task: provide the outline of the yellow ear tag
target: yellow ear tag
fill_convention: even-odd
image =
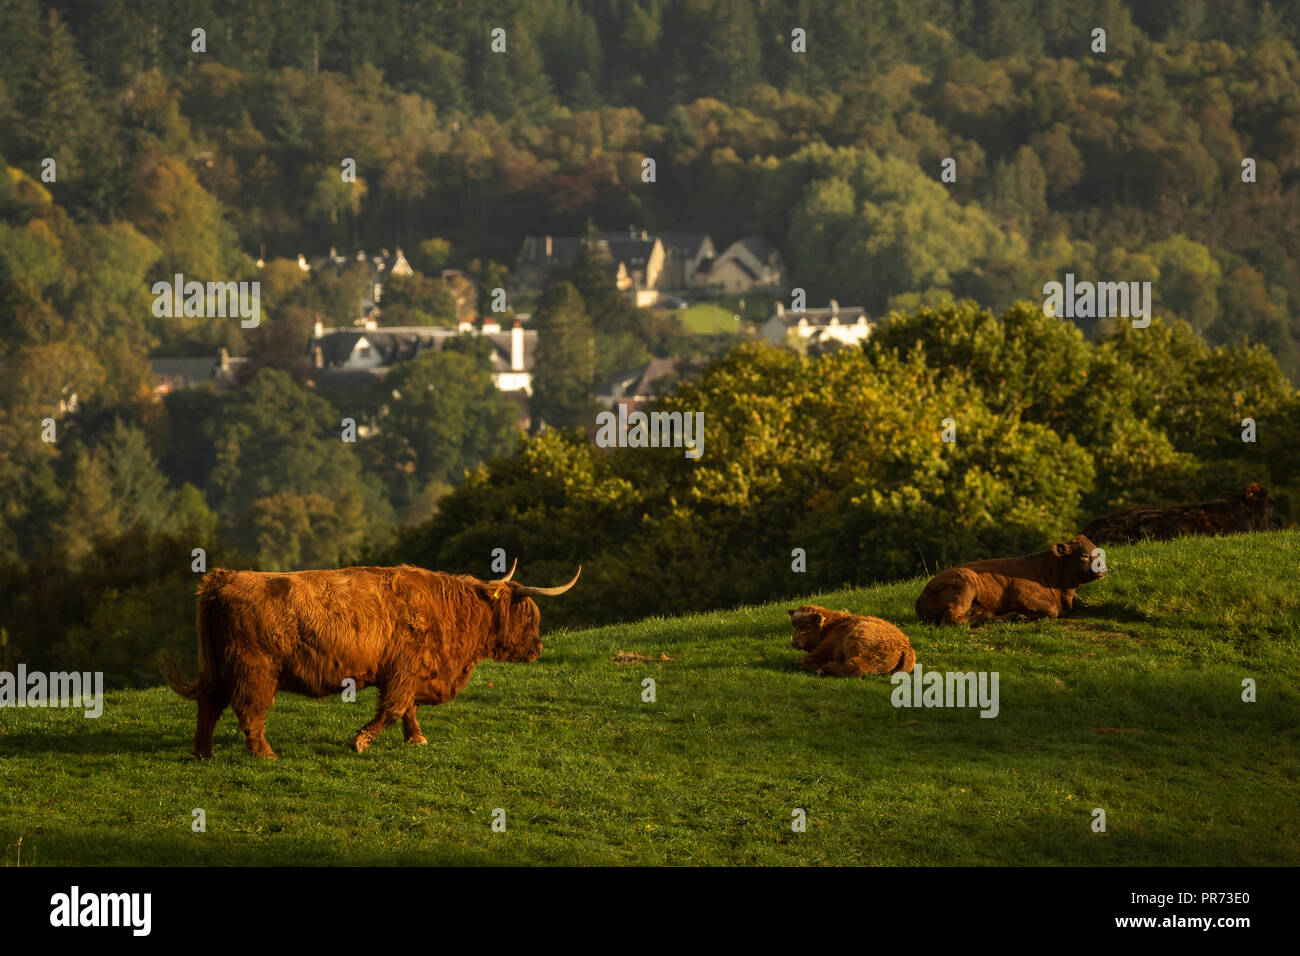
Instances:
[[[500,594],[502,589],[498,588],[492,595],[492,599],[495,600]]]

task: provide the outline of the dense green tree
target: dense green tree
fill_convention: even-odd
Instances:
[[[515,411],[492,381],[486,356],[446,349],[400,365],[384,379],[383,388],[388,396],[376,420],[386,468],[390,476],[391,499],[399,510],[408,509],[427,487],[459,484],[466,470],[487,459],[511,452],[515,430]]]
[[[288,493],[298,496],[316,494],[333,501],[336,514],[347,516],[330,546],[330,557],[355,551],[392,516],[374,478],[363,475],[354,445],[343,440],[345,426],[328,402],[297,385],[287,372],[264,368],[222,403],[221,413],[206,423],[216,461],[206,490],[232,543],[249,554],[256,554],[274,567],[288,570],[293,559],[303,553],[291,542],[278,554],[264,527],[291,520],[299,505],[277,495]],[[317,552],[309,554],[313,563],[329,564],[328,555]]]
[[[592,423],[596,363],[594,331],[590,317],[584,311],[582,298],[571,283],[559,283],[550,288],[533,321],[540,334],[540,345],[533,378],[532,417],[535,429],[544,425],[551,428],[590,427]]]

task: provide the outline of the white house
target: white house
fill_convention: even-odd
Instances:
[[[328,255],[315,257],[309,261],[301,252],[297,258],[298,267],[303,271],[325,271],[338,272],[357,264],[368,269],[369,281],[366,293],[359,305],[359,322],[372,317],[378,311],[383,291],[383,284],[388,276],[407,277],[414,275],[414,271],[398,247],[392,255],[388,249],[383,249],[380,255],[367,256],[363,250],[358,250],[352,257],[340,255],[334,247],[330,247]]]
[[[810,309],[798,312],[787,310],[782,302],[776,303],[776,312],[760,327],[764,337],[774,345],[788,345],[800,340],[804,346],[827,346],[833,343],[843,346],[857,346],[869,337],[873,324],[869,322],[865,309],[861,307],[841,308],[837,300],[831,300],[829,307]]]
[[[383,374],[395,363],[414,358],[432,349],[441,349],[449,341],[462,334],[480,335],[488,339],[492,347],[490,355],[494,385],[502,392],[532,394],[532,377],[538,342],[538,331],[524,329],[517,320],[509,331],[504,331],[495,319],[488,317],[479,328],[467,321],[456,327],[377,327],[371,324],[364,328],[325,328],[318,321],[308,347],[316,368],[331,372]]]
[[[692,279],[695,286],[731,294],[743,294],[757,290],[775,291],[782,287],[783,267],[779,251],[763,237],[755,235],[739,239],[714,258],[704,260],[693,273]]]

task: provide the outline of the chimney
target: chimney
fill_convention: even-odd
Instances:
[[[524,371],[524,331],[520,322],[516,320],[511,331],[511,348],[510,359],[512,371],[520,372]]]
[[[332,246],[329,249],[329,256],[331,260],[336,259],[337,255],[336,247]]]
[[[545,238],[545,254],[547,259],[551,258],[552,254],[552,237],[548,234]]]
[[[839,304],[836,299],[830,299],[830,306],[831,312],[833,316],[838,316]]]
[[[314,325],[314,338],[319,339],[323,337],[324,333],[324,329],[323,324],[318,315]]]
[[[319,369],[324,367],[323,351],[320,345],[315,346],[313,351],[314,367]]]
[[[785,307],[783,302],[777,300],[776,305],[776,314],[779,318],[784,315]]]
[[[218,365],[221,372],[228,372],[230,369],[230,356],[227,347],[220,347],[219,354]]]

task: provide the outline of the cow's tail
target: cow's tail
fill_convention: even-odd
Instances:
[[[196,619],[200,672],[197,680],[189,681],[184,679],[174,658],[166,657],[159,659],[159,667],[169,687],[178,694],[190,700],[197,700],[208,695],[218,678],[218,654],[213,641],[213,620],[221,611],[221,599],[218,593],[220,585],[231,572],[221,569],[211,573],[203,579],[198,590]]]
[[[898,663],[891,673],[903,672],[906,673],[912,673],[915,665],[915,653],[912,647],[909,645],[904,648]]]

